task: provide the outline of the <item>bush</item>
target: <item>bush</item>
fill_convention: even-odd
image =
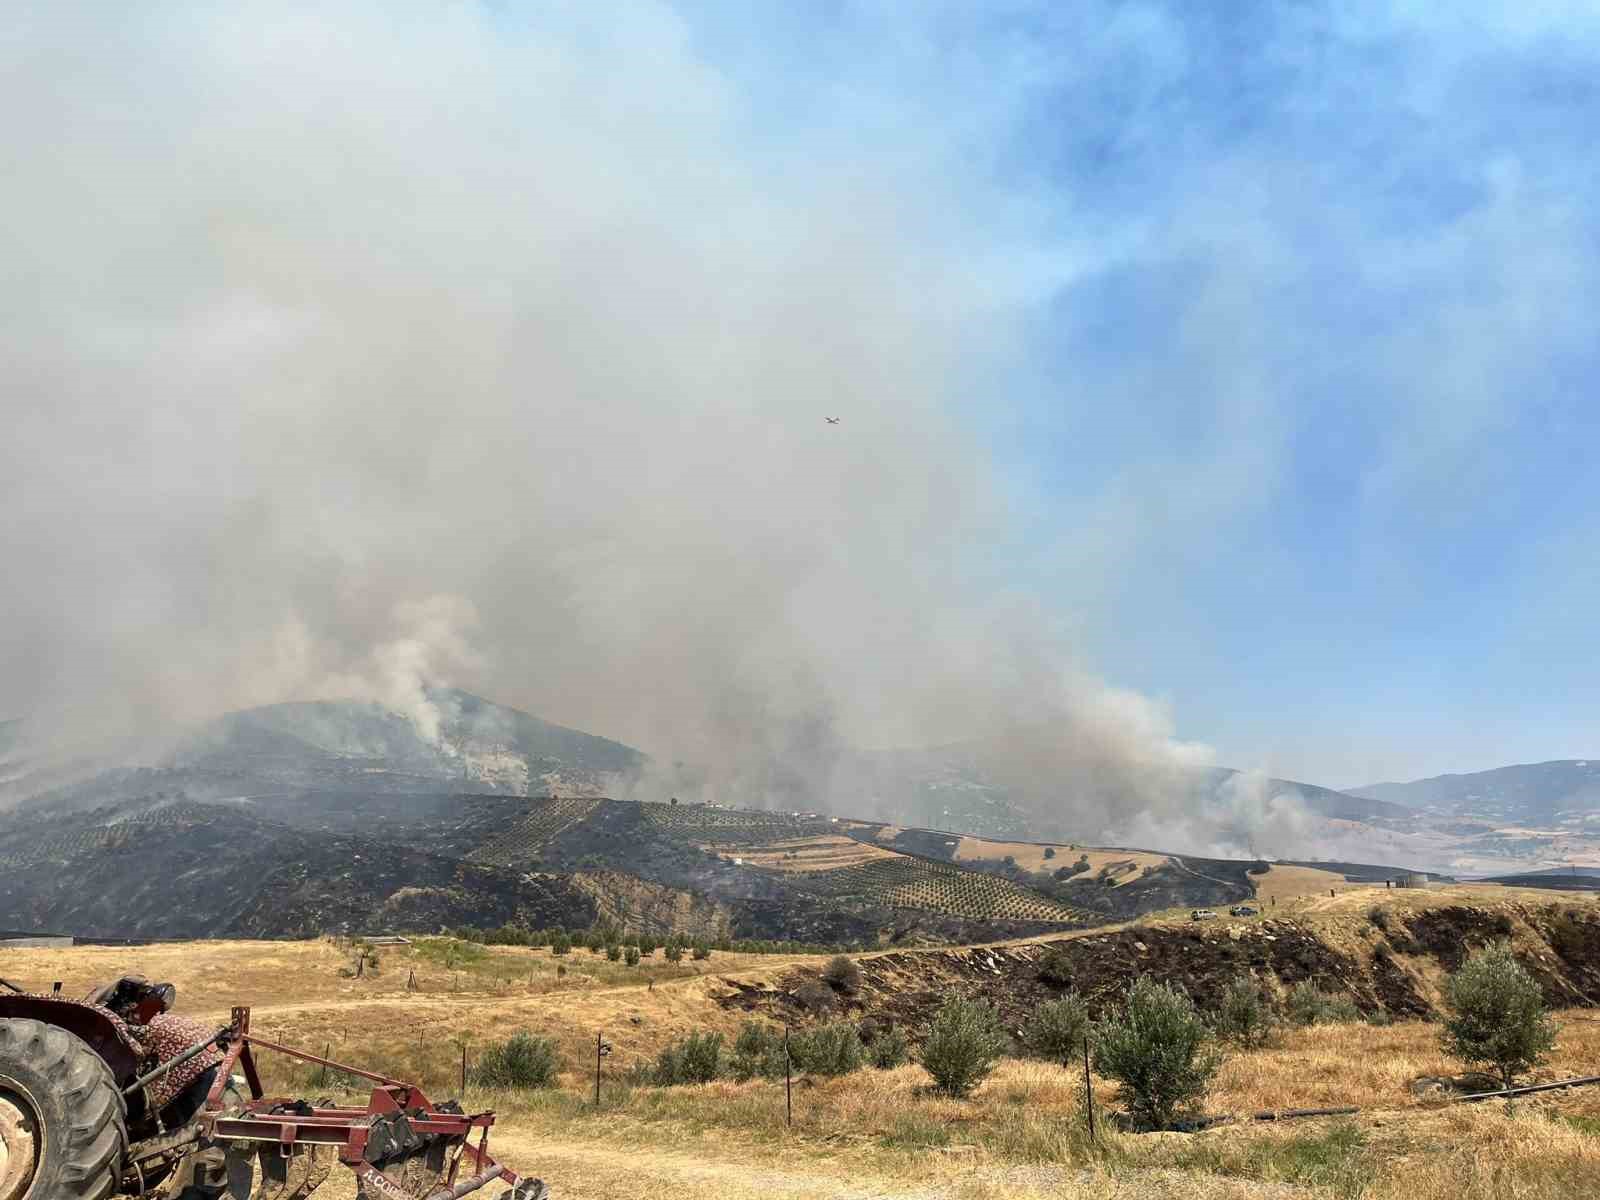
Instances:
[[[1054,847],[1046,847],[1043,852],[1043,859],[1048,860],[1053,859],[1056,853]]]
[[[561,1065],[556,1043],[553,1039],[536,1037],[526,1032],[518,1032],[506,1041],[490,1044],[480,1057],[472,1073],[473,1081],[482,1087],[516,1089],[548,1088],[554,1085]]]
[[[855,1027],[847,1021],[835,1021],[790,1037],[790,1057],[795,1067],[811,1074],[834,1076],[848,1074],[862,1067],[864,1056],[862,1043]]]
[[[908,1061],[909,1053],[908,1041],[904,1033],[896,1027],[879,1031],[866,1045],[866,1059],[871,1066],[881,1069],[890,1069],[903,1065]]]
[[[710,958],[712,953],[711,946],[703,940],[698,940],[693,944],[692,951],[692,958],[696,961],[706,960]]]
[[[921,1051],[921,1063],[932,1077],[938,1091],[958,1099],[971,1093],[992,1070],[1007,1048],[1008,1040],[993,1009],[987,1003],[955,997],[946,1002],[935,1016]]]
[[[1022,1029],[1022,1041],[1028,1052],[1034,1057],[1058,1063],[1065,1063],[1081,1054],[1089,1024],[1088,1010],[1083,1000],[1073,992],[1042,1004]]]
[[[622,957],[622,947],[618,944],[614,942],[606,945],[605,952],[607,959],[612,962],[620,961]]]
[[[718,1033],[693,1033],[683,1040],[668,1047],[659,1054],[651,1081],[662,1086],[706,1083],[716,1079],[721,1072],[722,1035]]]
[[[1390,919],[1388,911],[1380,906],[1374,905],[1369,909],[1367,914],[1370,924],[1387,934],[1390,928]]]
[[[1346,1023],[1360,1020],[1361,1014],[1349,997],[1343,994],[1323,993],[1311,980],[1302,980],[1291,989],[1285,1004],[1286,1015],[1291,1024],[1299,1026]]]
[[[785,1074],[785,1051],[782,1031],[774,1026],[755,1021],[746,1021],[742,1027],[734,1044],[730,1067],[735,1077],[742,1081],[753,1077],[778,1078]]]
[[[551,942],[551,950],[553,955],[562,956],[569,954],[572,948],[572,939],[567,935],[562,933],[553,936]]]
[[[1512,1087],[1514,1076],[1544,1062],[1555,1040],[1556,1026],[1544,1009],[1541,988],[1516,959],[1506,944],[1473,954],[1445,983],[1444,996],[1447,1012],[1441,1039],[1445,1052],[1470,1064],[1485,1064],[1498,1072],[1505,1087]]]
[[[683,947],[676,939],[669,939],[664,948],[664,955],[668,962],[676,964],[682,961],[683,955]]]
[[[1055,946],[1047,950],[1039,963],[1038,975],[1041,980],[1053,986],[1062,987],[1069,986],[1073,981],[1073,966],[1071,958],[1065,947]]]
[[[858,965],[848,957],[840,955],[831,959],[822,970],[822,979],[836,991],[846,995],[854,995],[859,989],[863,975]]]
[[[1224,990],[1214,1024],[1215,1031],[1222,1038],[1242,1048],[1255,1049],[1267,1045],[1272,1039],[1276,1026],[1276,1019],[1268,999],[1258,981],[1251,975],[1246,974],[1235,977]]]
[[[1125,1086],[1134,1118],[1147,1128],[1167,1128],[1180,1110],[1203,1096],[1222,1059],[1210,1045],[1210,1031],[1185,992],[1142,974],[1134,983],[1122,1012],[1096,1025],[1091,1037],[1095,1070]]]
[[[637,946],[629,946],[625,948],[624,959],[626,965],[631,967],[638,966],[641,960],[641,949]]]

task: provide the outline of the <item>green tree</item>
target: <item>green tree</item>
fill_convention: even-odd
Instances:
[[[664,957],[671,963],[676,964],[682,961],[684,953],[683,947],[677,939],[669,938],[664,949]]]
[[[1499,1074],[1504,1086],[1510,1088],[1517,1073],[1529,1070],[1545,1061],[1554,1043],[1557,1027],[1545,1010],[1540,986],[1514,957],[1508,945],[1504,944],[1473,954],[1445,983],[1444,996],[1447,1013],[1441,1038],[1445,1052],[1468,1063],[1490,1066]]]
[[[547,1088],[554,1085],[561,1065],[559,1053],[554,1039],[536,1037],[526,1032],[518,1032],[506,1041],[493,1043],[488,1046],[473,1069],[473,1080],[482,1087],[521,1089]]]
[[[1073,992],[1040,1005],[1021,1031],[1023,1043],[1031,1056],[1058,1063],[1064,1063],[1081,1054],[1089,1026],[1088,1010],[1082,999]]]
[[[626,965],[631,967],[638,966],[641,960],[641,952],[639,947],[635,946],[629,946],[625,948],[624,956]]]
[[[953,997],[942,1006],[934,1017],[920,1055],[922,1064],[932,1077],[938,1091],[956,1098],[966,1097],[988,1076],[1007,1048],[1008,1040],[993,1009],[985,1002]]]
[[[1274,1014],[1260,984],[1252,975],[1242,974],[1235,977],[1224,990],[1214,1024],[1217,1035],[1241,1048],[1252,1049],[1263,1047],[1271,1041],[1276,1028]]]
[[[1091,1038],[1095,1069],[1126,1087],[1133,1115],[1143,1124],[1154,1129],[1168,1128],[1179,1110],[1203,1096],[1222,1059],[1211,1044],[1211,1033],[1186,992],[1143,974],[1134,982],[1122,1011],[1096,1025]]]

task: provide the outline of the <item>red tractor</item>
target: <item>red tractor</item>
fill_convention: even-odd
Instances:
[[[492,1159],[487,1151],[493,1112],[467,1114],[455,1101],[435,1104],[416,1086],[320,1058],[252,1035],[248,1008],[234,1009],[229,1025],[214,1030],[171,1015],[174,988],[129,976],[78,1001],[55,992],[33,993],[0,979],[0,1200],[102,1200],[115,1195],[184,1200],[303,1200],[325,1180],[335,1160],[355,1171],[362,1200],[456,1200],[494,1183],[506,1187],[497,1200],[545,1200],[549,1192],[539,1180],[525,1180]],[[269,1050],[369,1081],[373,1086],[364,1108],[264,1096],[254,1051]]]

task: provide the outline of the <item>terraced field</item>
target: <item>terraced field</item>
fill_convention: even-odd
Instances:
[[[541,800],[532,805],[527,816],[503,833],[469,853],[466,858],[471,861],[504,866],[515,865],[536,856],[537,850],[565,830],[589,817],[602,801],[591,797]]]
[[[703,848],[721,854],[737,855],[745,865],[788,873],[825,871],[886,859],[896,859],[902,857],[894,852],[839,835],[823,835],[814,837],[777,841],[749,848],[740,843],[707,843]]]
[[[897,856],[835,869],[793,873],[786,876],[794,885],[813,894],[840,900],[857,900],[894,908],[925,910],[966,919],[1036,921],[1078,924],[1095,919],[1088,914],[1058,903],[1000,876],[967,871],[907,856]]]
[[[673,805],[657,803],[641,803],[640,810],[647,823],[675,837],[698,842],[713,842],[729,844],[762,844],[802,838],[832,832],[832,824],[825,818],[796,817],[788,813],[728,809],[697,805]]]
[[[218,819],[217,807],[179,803],[134,814],[122,819],[88,829],[74,829],[55,837],[28,841],[26,850],[7,852],[5,838],[0,835],[0,868],[19,868],[42,862],[68,859],[86,851],[122,847],[136,840],[144,830],[206,823]]]

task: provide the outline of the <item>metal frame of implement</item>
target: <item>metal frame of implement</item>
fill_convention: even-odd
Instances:
[[[336,1146],[340,1159],[374,1192],[400,1200],[457,1200],[497,1180],[518,1190],[519,1176],[488,1156],[488,1135],[495,1118],[493,1111],[472,1114],[438,1109],[417,1086],[320,1057],[255,1036],[250,1031],[250,1008],[233,1008],[226,1055],[200,1116],[203,1137],[218,1142],[246,1142],[279,1146],[285,1158],[298,1146]],[[441,1186],[424,1197],[411,1196],[367,1160],[368,1140],[383,1121],[402,1115],[411,1133],[461,1139]],[[288,1098],[265,1098],[251,1047],[257,1047],[372,1081],[375,1085],[366,1107],[312,1107]],[[236,1066],[244,1073],[252,1098],[236,1116],[224,1113],[221,1095]],[[470,1155],[472,1175],[458,1179],[463,1163]],[[480,1131],[476,1146],[469,1140],[474,1129]]]

